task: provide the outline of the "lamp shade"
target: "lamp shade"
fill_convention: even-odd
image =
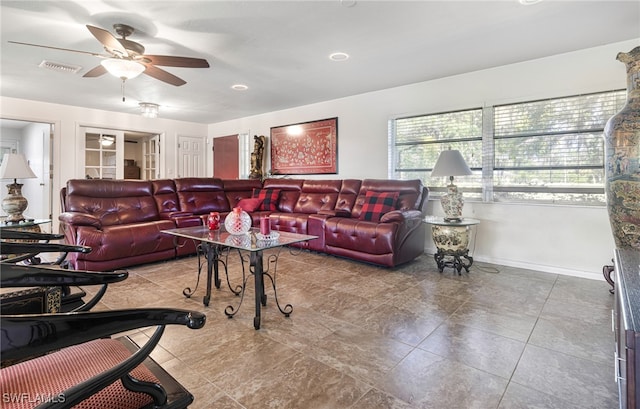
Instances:
[[[432,177],[441,177],[458,176],[471,175],[472,173],[461,154],[458,150],[443,150],[440,154],[431,174]]]
[[[30,168],[24,155],[20,154],[4,154],[2,164],[0,167],[0,179],[18,179],[35,178],[37,177]]]
[[[101,61],[101,65],[112,75],[116,77],[120,78],[124,80],[131,79],[136,77],[145,71],[146,67],[142,64],[138,62],[119,58],[109,58]]]

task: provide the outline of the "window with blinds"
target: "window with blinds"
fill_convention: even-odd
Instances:
[[[481,188],[482,150],[482,109],[468,110],[394,119],[391,124],[392,128],[391,134],[394,142],[390,151],[395,153],[390,167],[393,171],[393,177],[399,179],[421,179],[425,185],[430,187],[431,192],[444,192],[449,180],[445,178],[431,178],[430,174],[442,150],[453,149],[459,150],[475,175],[456,178],[455,183],[469,197],[475,196],[480,197]]]
[[[474,174],[472,176],[456,177],[455,183],[467,198],[489,201],[517,201],[578,204],[604,204],[604,139],[602,135],[607,120],[623,107],[626,100],[626,90],[614,91],[450,112],[392,119],[389,123],[389,161],[390,177],[400,179],[421,179],[431,192],[443,192],[448,181],[443,178],[431,178],[430,174],[441,150],[459,149]]]
[[[492,184],[494,201],[530,200],[557,203],[579,203],[590,204],[605,203],[604,190],[604,142],[602,134],[606,121],[624,106],[626,91],[616,91],[507,105],[494,107],[493,127],[494,159]]]

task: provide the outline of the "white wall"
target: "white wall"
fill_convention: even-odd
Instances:
[[[127,114],[19,99],[4,97],[0,97],[1,118],[51,123],[54,127],[53,160],[54,165],[53,176],[53,199],[52,203],[54,224],[53,231],[57,231],[57,219],[60,211],[59,196],[60,188],[65,185],[68,179],[85,177],[77,172],[83,153],[76,148],[81,137],[79,130],[81,126],[153,133],[158,133],[164,139],[161,162],[165,164],[161,171],[161,177],[174,177],[177,165],[177,141],[179,135],[185,135],[206,137],[207,131],[207,125],[157,118],[145,118],[140,115]],[[29,198],[30,202],[35,199]]]
[[[308,176],[316,178],[388,178],[387,132],[389,119],[400,116],[457,110],[499,104],[626,88],[625,66],[615,59],[618,52],[631,50],[640,43],[638,39],[531,61],[396,88],[209,125],[209,138],[248,131],[251,135],[269,135],[270,127],[338,116],[338,174]],[[465,204],[464,214],[482,220],[477,229],[474,258],[478,260],[545,271],[600,279],[602,266],[611,262],[614,245],[605,208],[549,205],[523,205],[475,202]],[[431,214],[443,215],[439,205],[430,203]],[[429,237],[426,252],[433,253],[435,249]]]

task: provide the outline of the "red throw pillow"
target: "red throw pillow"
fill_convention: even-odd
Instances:
[[[399,194],[398,192],[378,192],[368,191],[366,194],[365,199],[359,218],[359,220],[379,222],[383,215],[395,209],[396,204]]]
[[[239,207],[246,212],[249,213],[256,211],[260,206],[263,203],[262,199],[256,198],[245,198],[241,200],[237,203],[237,207]]]
[[[262,200],[259,210],[268,211],[278,211],[277,207],[280,191],[280,189],[253,189],[252,197],[257,198]]]

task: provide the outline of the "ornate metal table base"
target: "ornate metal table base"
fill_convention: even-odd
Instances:
[[[445,267],[452,267],[457,270],[458,274],[461,275],[461,271],[463,267],[468,274],[469,269],[473,263],[473,257],[469,256],[467,250],[461,253],[457,253],[449,254],[439,251],[433,256],[437,264],[439,272],[442,273]]]
[[[192,296],[198,288],[201,274],[204,263],[201,262],[200,257],[201,254],[205,256],[207,268],[206,291],[203,301],[204,306],[209,306],[211,296],[211,284],[213,280],[215,288],[219,289],[221,285],[221,281],[219,275],[219,264],[223,265],[228,287],[235,295],[240,295],[241,291],[241,287],[232,288],[228,274],[227,265],[230,248],[226,248],[207,242],[202,242],[197,246],[198,260],[198,273],[195,288],[186,287],[183,291],[183,295],[188,298]],[[225,255],[224,260],[220,257],[224,253]],[[244,274],[244,264],[243,266],[243,276]]]
[[[251,252],[249,262],[249,270],[254,277],[255,285],[255,307],[254,328],[259,330],[261,321],[261,307],[266,306],[267,300],[267,296],[265,292],[264,277],[268,277],[271,282],[274,293],[274,299],[279,310],[285,317],[289,317],[293,310],[292,304],[286,304],[283,309],[279,303],[276,286],[276,278],[278,257],[282,248],[280,246],[276,254],[272,254],[267,257],[266,270],[264,265],[263,252],[259,251]],[[243,302],[247,281],[249,276],[245,274],[244,264],[247,260],[242,254],[240,257],[243,265],[243,283],[241,287],[240,302],[235,309],[231,304],[225,308],[225,313],[228,318],[233,318],[240,308]],[[273,267],[273,275],[270,274],[271,267]]]
[[[226,316],[231,318],[236,315],[243,302],[249,276],[253,274],[255,285],[255,309],[254,328],[259,330],[261,322],[261,308],[267,304],[267,296],[265,290],[265,276],[269,279],[274,292],[274,299],[279,310],[285,317],[289,317],[293,310],[292,304],[281,306],[278,299],[276,280],[277,264],[280,251],[291,244],[312,240],[318,237],[316,236],[287,232],[273,232],[268,236],[261,235],[258,228],[252,228],[248,234],[236,235],[231,234],[222,228],[216,231],[210,231],[207,226],[200,225],[161,231],[164,233],[201,242],[198,246],[198,273],[196,287],[193,291],[188,287],[183,290],[184,296],[191,297],[195,292],[200,281],[203,266],[200,255],[204,255],[207,263],[206,293],[203,299],[204,306],[208,306],[211,296],[211,282],[220,289],[219,264],[223,265],[229,289],[236,295],[241,297],[237,306],[228,305],[225,309]],[[230,282],[227,265],[229,253],[232,249],[237,249],[242,266],[242,284],[233,288]],[[275,251],[266,256],[262,252],[270,249]],[[246,271],[245,265],[248,261],[250,275]],[[176,238],[175,245],[179,245]]]

